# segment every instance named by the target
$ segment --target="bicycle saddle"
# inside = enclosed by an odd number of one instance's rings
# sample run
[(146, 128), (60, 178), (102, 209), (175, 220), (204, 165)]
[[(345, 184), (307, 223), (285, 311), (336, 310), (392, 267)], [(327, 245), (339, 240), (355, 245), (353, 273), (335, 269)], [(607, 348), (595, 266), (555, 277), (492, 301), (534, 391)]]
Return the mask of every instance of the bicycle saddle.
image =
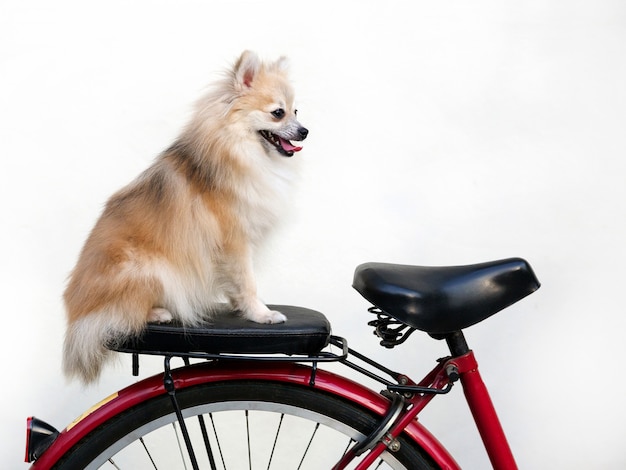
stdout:
[(519, 257), (465, 266), (431, 267), (415, 266), (381, 263), (364, 263), (355, 269), (353, 286), (362, 296), (384, 312), (414, 328), (432, 334), (446, 334), (466, 328), (483, 320), (514, 303), (538, 289), (540, 284), (528, 263)]

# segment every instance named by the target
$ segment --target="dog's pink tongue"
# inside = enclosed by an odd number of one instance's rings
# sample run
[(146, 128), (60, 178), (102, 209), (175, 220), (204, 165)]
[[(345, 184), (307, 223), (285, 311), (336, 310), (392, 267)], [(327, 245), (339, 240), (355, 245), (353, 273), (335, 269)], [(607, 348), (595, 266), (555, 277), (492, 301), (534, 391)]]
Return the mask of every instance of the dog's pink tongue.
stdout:
[(279, 137), (281, 145), (281, 146), (285, 151), (290, 152), (290, 151), (295, 152), (302, 150), (302, 147), (292, 145), (291, 142), (280, 137)]

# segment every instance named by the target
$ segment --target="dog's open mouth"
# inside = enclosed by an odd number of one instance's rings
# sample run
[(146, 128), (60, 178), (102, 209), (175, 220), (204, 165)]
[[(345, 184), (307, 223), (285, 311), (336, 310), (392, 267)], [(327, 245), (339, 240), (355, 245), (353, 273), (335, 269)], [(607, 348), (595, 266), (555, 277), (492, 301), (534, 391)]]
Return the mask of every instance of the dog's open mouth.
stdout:
[(298, 146), (294, 146), (290, 141), (270, 132), (270, 131), (263, 130), (258, 132), (270, 143), (283, 155), (289, 157), (293, 156), (294, 152), (302, 151), (302, 147)]

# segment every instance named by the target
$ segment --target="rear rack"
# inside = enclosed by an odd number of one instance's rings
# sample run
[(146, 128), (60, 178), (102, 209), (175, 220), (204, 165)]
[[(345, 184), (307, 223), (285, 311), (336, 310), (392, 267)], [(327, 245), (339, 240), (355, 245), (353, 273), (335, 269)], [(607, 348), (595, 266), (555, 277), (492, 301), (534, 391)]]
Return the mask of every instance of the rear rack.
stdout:
[(330, 336), (329, 345), (336, 346), (341, 349), (341, 353), (335, 353), (331, 351), (319, 351), (318, 353), (305, 355), (295, 354), (288, 355), (279, 353), (275, 354), (243, 354), (221, 353), (168, 351), (142, 350), (127, 348), (115, 348), (117, 352), (130, 353), (132, 356), (132, 370), (133, 376), (139, 375), (139, 355), (147, 355), (162, 356), (166, 358), (181, 357), (188, 366), (190, 359), (234, 361), (253, 361), (276, 362), (296, 362), (307, 363), (330, 362), (338, 362), (345, 361), (350, 353), (346, 339), (338, 336)]
[[(264, 354), (240, 354), (220, 353), (163, 351), (116, 348), (118, 352), (128, 353), (132, 354), (132, 374), (136, 377), (139, 373), (139, 355), (164, 356), (166, 376), (170, 368), (171, 359), (177, 357), (182, 359), (187, 367), (192, 359), (212, 361), (243, 361), (274, 362), (311, 363), (313, 372), (309, 384), (314, 387), (317, 367), (318, 363), (338, 362), (383, 385), (388, 391), (403, 394), (444, 394), (449, 392), (452, 387), (452, 380), (443, 388), (416, 385), (405, 375), (394, 371), (380, 364), (355, 350), (349, 348), (347, 340), (343, 337), (332, 335), (328, 345), (340, 348), (340, 352), (334, 352), (326, 350), (311, 355), (283, 354), (270, 355)], [(360, 365), (348, 359), (350, 356), (365, 364)], [(438, 362), (445, 362), (448, 358), (443, 358)], [(387, 375), (391, 380), (382, 377)]]

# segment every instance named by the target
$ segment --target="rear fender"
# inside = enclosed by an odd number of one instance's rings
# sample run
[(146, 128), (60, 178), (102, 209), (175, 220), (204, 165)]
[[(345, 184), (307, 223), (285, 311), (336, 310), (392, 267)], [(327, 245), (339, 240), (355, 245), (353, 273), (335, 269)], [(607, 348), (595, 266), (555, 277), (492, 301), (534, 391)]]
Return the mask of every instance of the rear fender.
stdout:
[[(389, 406), (389, 400), (358, 383), (327, 371), (317, 369), (314, 373), (312, 368), (304, 365), (285, 362), (275, 362), (271, 363), (255, 361), (226, 363), (217, 361), (198, 364), (173, 370), (172, 374), (177, 390), (206, 383), (242, 380), (263, 380), (309, 386), (314, 381), (313, 387), (358, 403), (376, 414), (383, 416)], [(116, 415), (142, 402), (167, 393), (164, 388), (162, 374), (157, 374), (134, 384), (111, 395), (95, 405), (77, 418), (64, 429), (45, 452), (32, 464), (31, 469), (48, 469), (86, 435)], [(424, 448), (443, 469), (456, 469), (460, 468), (440, 442), (415, 419), (404, 431)]]

